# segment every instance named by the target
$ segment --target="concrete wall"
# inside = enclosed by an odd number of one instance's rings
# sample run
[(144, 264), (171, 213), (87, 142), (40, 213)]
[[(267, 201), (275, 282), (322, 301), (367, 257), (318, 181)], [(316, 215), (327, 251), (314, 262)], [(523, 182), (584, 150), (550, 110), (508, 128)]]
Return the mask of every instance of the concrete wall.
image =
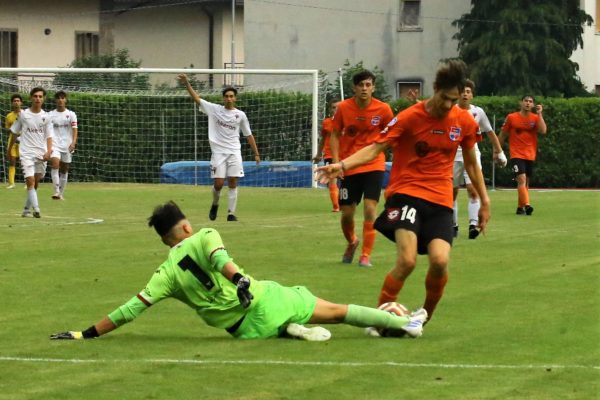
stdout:
[[(47, 1), (25, 0), (14, 1), (0, 0), (0, 29), (18, 29), (18, 67), (56, 67), (67, 66), (75, 57), (75, 31), (98, 32), (99, 28), (98, 13), (98, 1), (59, 0)], [(51, 30), (50, 34), (45, 34), (46, 27)]]
[(579, 70), (578, 74), (588, 91), (592, 92), (597, 90), (600, 95), (600, 4), (600, 0), (580, 0), (581, 6), (587, 14), (591, 15), (594, 20), (594, 26), (584, 26), (583, 40), (585, 44), (583, 49), (581, 48), (574, 52), (571, 58), (571, 60), (579, 64)]
[(245, 38), (246, 68), (320, 69), (328, 73), (331, 78), (335, 78), (337, 69), (348, 59), (352, 65), (362, 61), (367, 68), (380, 67), (384, 72), (391, 94), (395, 96), (394, 82), (405, 78), (420, 79), (424, 82), (425, 94), (431, 94), (433, 78), (439, 59), (453, 57), (457, 54), (456, 42), (451, 38), (456, 31), (451, 25), (452, 21), (470, 9), (469, 1), (428, 0), (422, 2), (420, 15), (427, 17), (421, 19), (422, 31), (398, 31), (401, 0), (381, 0), (368, 2), (361, 0), (290, 0), (280, 3), (245, 0)]

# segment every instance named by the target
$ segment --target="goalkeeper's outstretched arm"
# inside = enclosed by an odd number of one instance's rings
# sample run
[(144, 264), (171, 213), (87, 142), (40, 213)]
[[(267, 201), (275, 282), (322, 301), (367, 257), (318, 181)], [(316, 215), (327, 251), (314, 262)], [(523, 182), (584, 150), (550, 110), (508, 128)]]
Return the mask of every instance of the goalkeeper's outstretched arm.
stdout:
[(91, 339), (105, 334), (117, 328), (117, 327), (108, 317), (104, 317), (104, 318), (84, 331), (69, 331), (57, 333), (50, 336), (50, 340), (65, 340)]
[(178, 77), (179, 81), (185, 86), (189, 94), (195, 102), (199, 105), (201, 97), (200, 96), (193, 88), (190, 83), (186, 74), (179, 74)]

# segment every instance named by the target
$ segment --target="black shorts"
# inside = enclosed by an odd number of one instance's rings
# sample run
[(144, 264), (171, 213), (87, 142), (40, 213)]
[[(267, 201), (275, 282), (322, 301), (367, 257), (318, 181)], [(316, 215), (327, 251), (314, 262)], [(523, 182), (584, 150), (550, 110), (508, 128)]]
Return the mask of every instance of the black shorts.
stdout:
[(533, 174), (533, 167), (534, 163), (532, 160), (528, 160), (516, 158), (511, 158), (510, 161), (512, 169), (515, 175), (526, 174), (527, 177), (531, 177)]
[(452, 245), (453, 237), (453, 209), (418, 198), (401, 194), (395, 194), (386, 200), (385, 209), (376, 220), (374, 228), (395, 243), (395, 231), (399, 229), (404, 229), (414, 232), (417, 236), (417, 248), (418, 254), (428, 254), (427, 246), (434, 239), (441, 239)]
[(359, 204), (362, 198), (374, 200), (378, 202), (380, 198), (384, 175), (384, 171), (372, 171), (370, 172), (360, 173), (346, 177), (341, 181), (339, 193), (339, 205), (346, 205)]

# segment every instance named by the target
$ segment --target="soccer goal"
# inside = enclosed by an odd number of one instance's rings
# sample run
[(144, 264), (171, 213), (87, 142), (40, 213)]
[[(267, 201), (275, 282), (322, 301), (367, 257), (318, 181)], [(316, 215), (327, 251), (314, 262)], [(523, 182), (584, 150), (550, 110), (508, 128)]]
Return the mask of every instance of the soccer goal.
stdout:
[(61, 89), (69, 94), (67, 107), (77, 113), (79, 134), (78, 145), (71, 168), (69, 179), (75, 181), (211, 184), (209, 163), (211, 151), (208, 142), (208, 124), (206, 115), (199, 111), (185, 89), (176, 78), (179, 73), (186, 73), (195, 89), (205, 100), (222, 104), (221, 89), (227, 85), (238, 88), (237, 107), (246, 113), (263, 161), (256, 167), (252, 152), (245, 138), (241, 137), (245, 175), (239, 185), (275, 187), (314, 187), (311, 159), (316, 152), (319, 126), (325, 114), (326, 80), (320, 76), (317, 70), (257, 70), (157, 69), (147, 68), (125, 69), (67, 68), (0, 68), (0, 113), (3, 119), (10, 110), (10, 97), (12, 93), (21, 93), (26, 107), (29, 103), (29, 91), (34, 87), (42, 87), (48, 91), (44, 108), (47, 112), (54, 108), (54, 94)]

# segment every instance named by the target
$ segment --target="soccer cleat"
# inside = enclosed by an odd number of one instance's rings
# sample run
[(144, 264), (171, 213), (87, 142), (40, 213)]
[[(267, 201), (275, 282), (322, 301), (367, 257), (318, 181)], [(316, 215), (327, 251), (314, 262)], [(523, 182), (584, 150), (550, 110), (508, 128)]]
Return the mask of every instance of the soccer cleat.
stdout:
[(334, 207), (332, 210), (332, 212), (337, 213), (335, 212), (340, 212), (340, 208), (338, 207)]
[(214, 221), (216, 218), (217, 217), (218, 205), (212, 205), (209, 212), (209, 219), (212, 221)]
[(475, 225), (470, 225), (469, 228), (469, 239), (476, 239), (478, 236), (480, 232), (479, 231)]
[(61, 199), (61, 195), (60, 192), (56, 192), (52, 195), (52, 199), (56, 200), (60, 200)]
[(28, 208), (24, 208), (26, 209), (23, 209), (23, 211), (21, 215), (23, 217), (27, 217), (31, 216), (31, 212)]
[(10, 184), (5, 188), (7, 189), (11, 189), (15, 188), (15, 184)]
[(454, 225), (453, 228), (453, 237), (456, 238), (458, 237), (459, 227), (458, 225)]
[(533, 213), (534, 209), (532, 206), (528, 205), (527, 204), (524, 208), (525, 212), (525, 214), (529, 216), (530, 215)]
[(366, 327), (364, 331), (367, 336), (374, 337), (381, 337), (380, 333), (378, 331), (375, 327)]
[(343, 255), (342, 262), (348, 264), (352, 263), (354, 256), (354, 254), (359, 244), (359, 240), (357, 238), (355, 241), (349, 244), (348, 245)]
[(421, 336), (423, 331), (423, 324), (427, 321), (428, 313), (424, 308), (420, 308), (420, 309), (411, 313), (409, 317), (410, 319), (409, 323), (401, 328), (411, 337), (416, 338)]
[(517, 207), (516, 211), (516, 215), (525, 215), (526, 213), (525, 208), (523, 207)]
[(363, 256), (362, 254), (359, 258), (359, 260), (358, 265), (361, 267), (372, 267), (372, 264), (371, 264), (368, 256)]
[(33, 213), (33, 217), (36, 218), (41, 218), (41, 215), (39, 210), (34, 210)]
[(318, 326), (308, 328), (302, 325), (294, 323), (290, 323), (286, 328), (286, 331), (289, 336), (300, 339), (310, 341), (328, 341), (331, 337), (331, 333), (326, 329), (322, 327)]
[(227, 217), (227, 221), (238, 221), (237, 217), (233, 214), (229, 214)]

